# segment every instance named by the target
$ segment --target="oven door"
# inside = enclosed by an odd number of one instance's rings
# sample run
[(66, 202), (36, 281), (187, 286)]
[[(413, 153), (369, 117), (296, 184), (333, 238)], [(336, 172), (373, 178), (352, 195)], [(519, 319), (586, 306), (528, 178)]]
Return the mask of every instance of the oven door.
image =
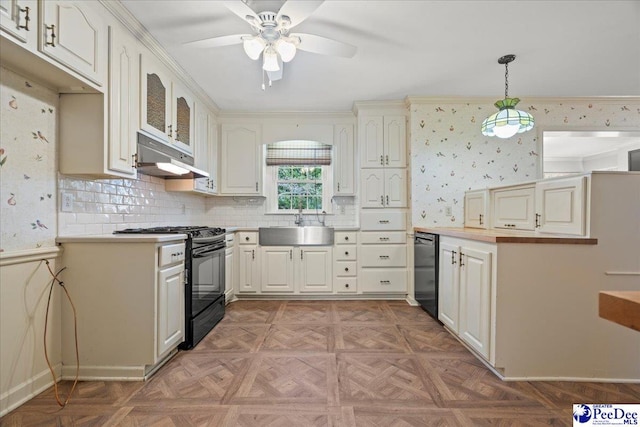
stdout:
[(225, 244), (224, 241), (220, 244), (215, 244), (200, 246), (194, 245), (191, 258), (191, 318), (195, 317), (201, 312), (212, 304), (223, 295), (225, 287)]

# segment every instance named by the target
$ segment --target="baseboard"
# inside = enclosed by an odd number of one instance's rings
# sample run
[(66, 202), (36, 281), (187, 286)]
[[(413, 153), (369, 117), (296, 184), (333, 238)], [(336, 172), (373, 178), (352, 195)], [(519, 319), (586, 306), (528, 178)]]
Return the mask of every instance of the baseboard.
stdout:
[[(54, 384), (50, 370), (47, 369), (40, 372), (31, 378), (12, 388), (0, 396), (0, 417), (2, 417), (44, 391)], [(61, 364), (57, 364), (54, 368), (57, 380), (61, 380)]]
[[(145, 366), (80, 366), (78, 373), (79, 380), (86, 381), (98, 381), (102, 380), (115, 381), (141, 381), (145, 379), (147, 371)], [(76, 377), (76, 365), (65, 365), (62, 369), (62, 379), (67, 380), (74, 380)]]
[(339, 301), (344, 300), (406, 300), (407, 296), (405, 293), (400, 294), (396, 293), (364, 294), (347, 294), (349, 293), (319, 295), (319, 294), (310, 295), (302, 294), (248, 294), (239, 293), (235, 294), (236, 300), (298, 300), (302, 301), (325, 300)]

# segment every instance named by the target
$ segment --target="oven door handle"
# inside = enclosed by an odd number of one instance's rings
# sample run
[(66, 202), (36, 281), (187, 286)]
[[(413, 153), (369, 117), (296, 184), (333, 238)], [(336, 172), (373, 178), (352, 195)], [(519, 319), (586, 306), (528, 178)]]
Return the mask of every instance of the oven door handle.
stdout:
[(221, 242), (225, 242), (225, 240), (224, 236), (221, 236), (217, 235), (219, 236), (205, 237), (199, 237), (193, 238), (193, 242), (196, 243), (204, 243)]
[(201, 258), (206, 256), (212, 253), (225, 250), (225, 245), (221, 245), (223, 246), (208, 247), (200, 249), (194, 249), (192, 252), (192, 258)]

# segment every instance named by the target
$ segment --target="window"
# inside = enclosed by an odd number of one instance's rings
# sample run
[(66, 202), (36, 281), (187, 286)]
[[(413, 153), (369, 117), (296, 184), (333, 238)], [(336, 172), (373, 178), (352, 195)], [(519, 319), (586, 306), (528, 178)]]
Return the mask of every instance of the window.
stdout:
[(268, 200), (268, 211), (272, 213), (296, 213), (301, 209), (305, 212), (330, 212), (332, 187), (331, 146), (317, 142), (307, 141), (285, 141), (267, 145), (267, 165), (266, 169), (267, 175), (265, 189)]

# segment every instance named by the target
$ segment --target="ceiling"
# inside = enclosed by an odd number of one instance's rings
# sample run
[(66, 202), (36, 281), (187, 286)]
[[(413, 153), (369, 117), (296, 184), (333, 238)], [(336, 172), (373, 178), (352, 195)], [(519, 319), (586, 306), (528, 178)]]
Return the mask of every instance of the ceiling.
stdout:
[[(353, 58), (334, 57), (299, 51), (293, 60), (284, 65), (284, 77), (263, 92), (261, 62), (249, 59), (240, 45), (204, 49), (186, 46), (182, 43), (210, 37), (251, 33), (250, 26), (224, 6), (223, 2), (206, 0), (121, 0), (124, 5), (198, 84), (222, 111), (349, 111), (355, 101), (403, 99), (407, 96), (504, 98), (504, 66), (497, 63), (499, 56), (513, 53), (518, 57), (509, 67), (509, 95), (521, 97), (640, 96), (640, 1), (587, 1), (541, 0), (375, 1), (327, 0), (306, 20), (294, 28), (294, 32), (317, 34), (356, 46), (358, 50)], [(247, 0), (254, 11), (278, 11), (283, 2)]]

